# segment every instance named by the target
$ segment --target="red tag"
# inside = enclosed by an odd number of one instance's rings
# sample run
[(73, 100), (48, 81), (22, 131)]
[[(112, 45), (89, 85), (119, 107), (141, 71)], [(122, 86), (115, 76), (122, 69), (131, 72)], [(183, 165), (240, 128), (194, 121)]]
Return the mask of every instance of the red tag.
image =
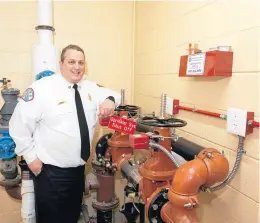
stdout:
[(122, 132), (126, 134), (134, 134), (135, 132), (137, 123), (131, 120), (119, 117), (120, 116), (112, 116), (110, 119), (108, 126), (111, 129), (118, 130), (116, 131)]

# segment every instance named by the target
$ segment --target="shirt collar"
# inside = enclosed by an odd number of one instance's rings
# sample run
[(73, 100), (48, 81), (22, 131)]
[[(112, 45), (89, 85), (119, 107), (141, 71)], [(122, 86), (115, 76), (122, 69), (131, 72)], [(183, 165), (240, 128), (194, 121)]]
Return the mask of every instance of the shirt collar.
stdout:
[[(68, 81), (63, 77), (61, 73), (58, 74), (62, 80), (62, 83), (68, 87), (68, 89), (72, 89), (74, 84), (75, 83), (72, 83)], [(81, 78), (80, 82), (77, 83), (79, 91), (81, 89), (83, 81), (87, 79), (87, 76), (85, 75), (83, 75), (82, 80)]]

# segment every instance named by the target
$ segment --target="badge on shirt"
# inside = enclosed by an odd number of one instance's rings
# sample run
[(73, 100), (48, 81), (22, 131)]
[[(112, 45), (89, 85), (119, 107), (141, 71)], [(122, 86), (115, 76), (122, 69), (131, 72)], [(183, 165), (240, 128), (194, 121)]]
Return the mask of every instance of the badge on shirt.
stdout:
[(27, 88), (29, 89), (26, 89), (24, 93), (23, 93), (21, 97), (24, 101), (28, 102), (33, 100), (34, 98), (34, 90), (31, 88)]
[(58, 102), (58, 105), (65, 104), (67, 102), (65, 101), (62, 101)]

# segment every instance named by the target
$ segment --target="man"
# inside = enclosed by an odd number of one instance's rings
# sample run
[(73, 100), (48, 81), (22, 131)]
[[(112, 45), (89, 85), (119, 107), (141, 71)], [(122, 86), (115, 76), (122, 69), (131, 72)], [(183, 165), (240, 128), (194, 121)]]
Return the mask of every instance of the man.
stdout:
[(115, 108), (120, 103), (120, 94), (109, 89), (103, 88), (85, 78), (85, 55), (83, 50), (79, 47), (75, 45), (70, 45), (63, 49), (61, 55), (60, 66), (61, 74), (55, 74), (49, 77), (45, 77), (35, 82), (25, 91), (17, 105), (10, 121), (10, 134), (16, 144), (15, 153), (20, 156), (23, 156), (34, 176), (34, 181), (37, 219), (37, 223), (76, 223), (79, 217), (84, 187), (84, 166), (89, 157), (90, 151), (90, 145), (92, 140), (95, 127), (98, 118), (106, 117), (112, 115)]

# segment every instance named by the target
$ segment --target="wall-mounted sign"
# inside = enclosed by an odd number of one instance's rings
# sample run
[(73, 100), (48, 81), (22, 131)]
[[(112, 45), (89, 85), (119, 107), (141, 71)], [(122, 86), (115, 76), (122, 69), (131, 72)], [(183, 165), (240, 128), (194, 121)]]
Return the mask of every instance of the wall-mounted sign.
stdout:
[(187, 70), (186, 74), (189, 75), (202, 75), (204, 74), (205, 58), (206, 58), (205, 55), (207, 54), (203, 53), (199, 53), (199, 54), (188, 55)]

